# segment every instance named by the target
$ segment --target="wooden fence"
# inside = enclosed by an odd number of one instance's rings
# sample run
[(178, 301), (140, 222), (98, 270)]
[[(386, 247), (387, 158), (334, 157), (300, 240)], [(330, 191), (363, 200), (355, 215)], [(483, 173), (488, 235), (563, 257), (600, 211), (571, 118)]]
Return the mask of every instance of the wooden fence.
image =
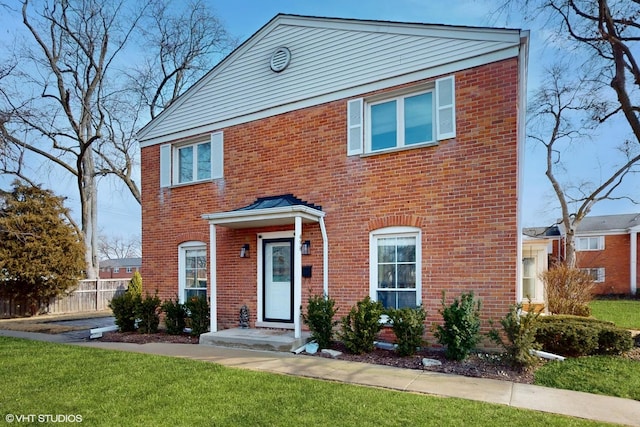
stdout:
[[(98, 280), (84, 280), (80, 281), (77, 288), (69, 294), (51, 299), (48, 303), (42, 302), (39, 308), (39, 313), (47, 313), (51, 314), (89, 312), (107, 310), (109, 303), (113, 297), (126, 291), (130, 279), (100, 279)], [(33, 309), (22, 302), (17, 300), (0, 298), (0, 318), (19, 317), (32, 314)]]

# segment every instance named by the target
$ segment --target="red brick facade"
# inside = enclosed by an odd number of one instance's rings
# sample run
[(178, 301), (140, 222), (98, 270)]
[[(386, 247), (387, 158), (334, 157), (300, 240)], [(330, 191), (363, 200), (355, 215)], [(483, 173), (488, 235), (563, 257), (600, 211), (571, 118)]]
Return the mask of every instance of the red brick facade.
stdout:
[[(175, 298), (178, 291), (178, 244), (194, 240), (206, 242), (209, 251), (209, 223), (201, 218), (202, 214), (233, 210), (251, 203), (259, 197), (290, 193), (299, 198), (320, 206), (324, 212), (329, 246), (329, 294), (336, 300), (340, 315), (344, 315), (356, 302), (369, 294), (369, 232), (386, 226), (413, 226), (422, 229), (422, 300), (428, 314), (428, 325), (441, 320), (438, 314), (443, 290), (449, 299), (471, 289), (483, 302), (483, 319), (502, 317), (516, 300), (516, 276), (518, 235), (517, 214), (518, 141), (517, 134), (518, 84), (518, 59), (510, 59), (455, 73), (457, 138), (441, 141), (438, 145), (372, 155), (347, 156), (346, 130), (347, 98), (224, 129), (224, 178), (210, 182), (161, 189), (159, 183), (159, 145), (143, 147), (142, 154), (143, 279), (147, 291), (157, 288), (161, 299)], [(255, 323), (257, 298), (255, 245), (257, 233), (294, 228), (290, 227), (233, 230), (217, 226), (218, 329), (238, 326), (238, 311), (244, 303), (249, 307), (252, 327)], [(322, 293), (322, 238), (318, 224), (304, 224), (302, 240), (311, 240), (311, 255), (303, 257), (303, 265), (313, 265), (313, 277), (302, 279), (303, 305), (310, 295)], [(252, 245), (250, 258), (239, 258), (239, 249), (245, 243)]]
[[(604, 234), (604, 250), (576, 251), (576, 267), (586, 269), (604, 268), (604, 281), (596, 283), (594, 293), (600, 295), (616, 294), (617, 295), (629, 294), (631, 287), (631, 269), (630, 265), (631, 247), (631, 234)], [(552, 261), (564, 258), (564, 239), (560, 239), (559, 242), (553, 244), (553, 251), (551, 255)], [(636, 266), (640, 265), (640, 255), (637, 255)]]

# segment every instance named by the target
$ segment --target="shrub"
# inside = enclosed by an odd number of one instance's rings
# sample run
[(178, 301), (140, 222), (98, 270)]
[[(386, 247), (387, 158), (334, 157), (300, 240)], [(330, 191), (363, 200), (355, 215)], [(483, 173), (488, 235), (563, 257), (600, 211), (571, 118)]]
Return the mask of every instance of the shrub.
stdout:
[(426, 312), (421, 306), (414, 308), (388, 309), (386, 312), (397, 340), (397, 351), (400, 356), (407, 356), (415, 354), (417, 349), (423, 345), (423, 335), (425, 331), (425, 326)]
[(630, 331), (615, 326), (603, 325), (600, 329), (598, 335), (598, 347), (597, 354), (604, 355), (619, 355), (632, 349), (634, 345), (634, 342)]
[(135, 271), (131, 279), (130, 279), (127, 291), (128, 292), (135, 296), (136, 295), (141, 296), (142, 294), (142, 278), (139, 272)]
[(581, 316), (589, 316), (591, 313), (588, 303), (593, 299), (593, 290), (595, 286), (593, 279), (588, 273), (575, 268), (571, 268), (565, 264), (559, 263), (543, 273), (541, 277), (544, 283), (545, 289), (547, 294), (548, 306), (549, 311), (554, 314), (563, 314)]
[(193, 297), (185, 304), (191, 324), (191, 336), (198, 336), (203, 333), (205, 333), (209, 330), (210, 320), (210, 308), (206, 296), (196, 296), (198, 297)]
[(167, 332), (172, 335), (178, 335), (182, 333), (186, 326), (186, 320), (187, 314), (185, 305), (179, 302), (179, 298), (177, 296), (175, 301), (171, 300), (164, 301), (161, 307), (162, 310), (165, 314), (165, 324)]
[(372, 301), (368, 295), (364, 300), (357, 302), (357, 307), (352, 307), (348, 315), (341, 319), (341, 338), (345, 346), (349, 352), (357, 354), (367, 353), (372, 351), (374, 347), (374, 341), (377, 334), (382, 329), (383, 325), (380, 321), (380, 316), (385, 312), (382, 303)]
[(573, 357), (602, 354), (619, 354), (629, 350), (633, 347), (633, 343), (630, 332), (617, 327), (612, 323), (590, 318), (585, 318), (574, 316), (547, 316), (541, 317), (535, 340), (542, 345), (543, 349), (550, 352)]
[(479, 316), (481, 304), (479, 300), (475, 301), (473, 292), (465, 293), (461, 294), (459, 301), (457, 297), (449, 307), (445, 306), (445, 294), (443, 291), (442, 300), (442, 308), (440, 312), (445, 323), (436, 327), (434, 334), (440, 344), (446, 346), (445, 357), (451, 360), (464, 360), (480, 340), (480, 320)]
[(511, 306), (509, 312), (500, 321), (502, 328), (502, 334), (496, 329), (491, 329), (488, 334), (490, 339), (505, 350), (505, 359), (513, 366), (521, 368), (526, 368), (531, 366), (537, 362), (538, 358), (531, 354), (531, 350), (539, 350), (541, 346), (536, 341), (536, 332), (538, 321), (539, 313), (532, 310), (523, 315), (522, 312), (522, 304)]
[(140, 301), (140, 295), (135, 295), (127, 291), (121, 295), (113, 297), (108, 306), (112, 309), (115, 318), (115, 322), (118, 327), (120, 332), (131, 332), (136, 330), (136, 308)]
[(136, 317), (138, 320), (138, 331), (141, 333), (157, 333), (159, 322), (159, 311), (161, 302), (157, 295), (157, 290), (154, 296), (147, 294), (144, 299), (139, 299), (136, 308)]
[(303, 314), (303, 321), (310, 329), (312, 338), (316, 341), (321, 349), (329, 347), (333, 337), (333, 327), (339, 322), (333, 320), (336, 312), (335, 305), (335, 301), (327, 296), (313, 296), (309, 298), (307, 308), (307, 315)]

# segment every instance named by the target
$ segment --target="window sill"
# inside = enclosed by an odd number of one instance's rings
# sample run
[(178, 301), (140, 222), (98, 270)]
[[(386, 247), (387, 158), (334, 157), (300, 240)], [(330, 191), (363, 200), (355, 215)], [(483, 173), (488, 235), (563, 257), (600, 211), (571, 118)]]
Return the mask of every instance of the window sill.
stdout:
[(404, 151), (436, 146), (440, 145), (438, 141), (433, 142), (418, 144), (407, 146), (393, 148), (389, 149), (374, 151), (367, 152), (360, 155), (360, 157), (367, 157), (385, 154)]
[(216, 179), (210, 179), (195, 181), (183, 183), (175, 184), (172, 185), (167, 187), (161, 187), (164, 188), (171, 188), (169, 189), (185, 187), (200, 184), (206, 183), (210, 183), (222, 178), (218, 178)]

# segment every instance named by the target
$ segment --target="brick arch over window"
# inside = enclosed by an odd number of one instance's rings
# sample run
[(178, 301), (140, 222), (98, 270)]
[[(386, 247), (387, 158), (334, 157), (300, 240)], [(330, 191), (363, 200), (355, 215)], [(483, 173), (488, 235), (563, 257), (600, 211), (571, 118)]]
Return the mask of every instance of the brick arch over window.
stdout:
[(398, 214), (396, 215), (391, 215), (375, 219), (371, 219), (368, 223), (368, 231), (371, 231), (383, 228), (395, 226), (407, 226), (419, 228), (423, 228), (426, 221), (423, 217), (420, 217), (416, 215), (404, 214)]
[(176, 237), (175, 245), (179, 245), (183, 243), (191, 241), (195, 241), (208, 242), (209, 236), (207, 233), (192, 231), (184, 233), (179, 233)]

